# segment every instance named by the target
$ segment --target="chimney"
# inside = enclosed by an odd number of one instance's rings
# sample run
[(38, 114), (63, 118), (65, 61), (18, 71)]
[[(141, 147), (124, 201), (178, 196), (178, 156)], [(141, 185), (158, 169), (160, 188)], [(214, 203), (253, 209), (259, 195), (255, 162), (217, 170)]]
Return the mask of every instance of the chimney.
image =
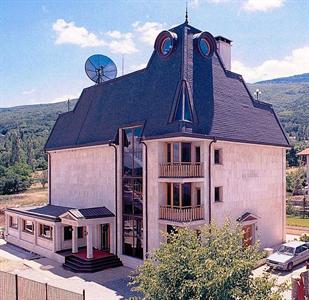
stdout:
[(231, 51), (232, 41), (222, 36), (216, 36), (215, 39), (217, 43), (217, 46), (218, 52), (221, 58), (226, 69), (230, 71), (231, 69)]

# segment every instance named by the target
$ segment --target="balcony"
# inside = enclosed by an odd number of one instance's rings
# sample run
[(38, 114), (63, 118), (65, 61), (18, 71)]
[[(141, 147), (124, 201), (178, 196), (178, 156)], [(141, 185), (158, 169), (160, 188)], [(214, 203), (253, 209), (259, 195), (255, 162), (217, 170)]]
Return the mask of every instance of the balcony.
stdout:
[(186, 163), (180, 162), (182, 163), (165, 163), (160, 165), (160, 177), (165, 178), (194, 178), (203, 177), (203, 164), (201, 163)]
[(177, 208), (173, 208), (169, 206), (160, 206), (160, 219), (162, 220), (166, 220), (176, 222), (190, 222), (194, 221), (203, 220), (204, 218), (204, 207), (202, 206), (190, 207)]

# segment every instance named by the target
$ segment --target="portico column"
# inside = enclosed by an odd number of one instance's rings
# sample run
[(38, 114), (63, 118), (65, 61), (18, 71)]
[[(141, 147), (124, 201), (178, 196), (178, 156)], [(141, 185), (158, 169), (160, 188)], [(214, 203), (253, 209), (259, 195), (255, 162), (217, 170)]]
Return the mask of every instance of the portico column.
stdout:
[(93, 225), (87, 225), (87, 257), (88, 259), (93, 258)]
[(76, 226), (72, 226), (72, 253), (78, 253), (78, 227)]

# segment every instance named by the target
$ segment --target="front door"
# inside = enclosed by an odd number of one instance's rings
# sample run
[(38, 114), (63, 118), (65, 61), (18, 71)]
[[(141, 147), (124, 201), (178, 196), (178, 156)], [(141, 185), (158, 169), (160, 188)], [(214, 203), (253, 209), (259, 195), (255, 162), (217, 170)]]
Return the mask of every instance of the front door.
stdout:
[(109, 239), (109, 224), (101, 224), (101, 250), (108, 251), (110, 250)]
[(253, 225), (244, 225), (242, 229), (243, 229), (243, 244), (245, 247), (252, 246), (254, 242), (253, 239)]

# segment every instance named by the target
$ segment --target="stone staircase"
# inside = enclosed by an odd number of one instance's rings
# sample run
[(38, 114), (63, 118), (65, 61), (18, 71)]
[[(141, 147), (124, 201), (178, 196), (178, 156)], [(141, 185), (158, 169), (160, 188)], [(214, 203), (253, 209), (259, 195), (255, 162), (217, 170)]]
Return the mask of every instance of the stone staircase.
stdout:
[(73, 255), (67, 256), (65, 258), (65, 262), (63, 265), (64, 268), (71, 271), (78, 273), (92, 273), (100, 271), (106, 269), (118, 267), (123, 265), (118, 256), (112, 254), (109, 256), (99, 258), (89, 259), (86, 260), (79, 257)]

